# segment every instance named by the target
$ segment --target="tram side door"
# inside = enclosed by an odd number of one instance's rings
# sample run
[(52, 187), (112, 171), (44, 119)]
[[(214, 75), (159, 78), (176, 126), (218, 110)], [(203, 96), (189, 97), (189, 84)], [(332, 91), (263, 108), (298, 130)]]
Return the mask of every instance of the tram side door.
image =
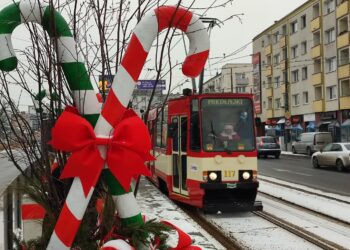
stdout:
[(175, 129), (173, 134), (172, 153), (172, 178), (173, 192), (184, 195), (188, 195), (186, 183), (187, 175), (187, 116), (176, 116), (172, 118), (172, 123), (177, 125), (177, 129)]

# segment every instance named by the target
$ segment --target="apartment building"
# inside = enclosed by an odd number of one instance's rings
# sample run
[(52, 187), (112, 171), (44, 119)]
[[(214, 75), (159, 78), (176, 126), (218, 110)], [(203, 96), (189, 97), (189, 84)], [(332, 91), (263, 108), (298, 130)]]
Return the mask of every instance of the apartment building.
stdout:
[(350, 6), (348, 0), (309, 0), (262, 32), (253, 39), (253, 53), (260, 56), (261, 80), (261, 103), (262, 107), (260, 117), (263, 125), (282, 132), (290, 131), (293, 139), (298, 133), (309, 131), (332, 131), (334, 141), (350, 140), (349, 134), (350, 116), (350, 68), (349, 53), (350, 39), (349, 20)]
[(243, 93), (252, 93), (252, 64), (248, 63), (228, 63), (230, 64), (225, 64), (222, 68), (220, 73), (218, 73), (213, 77), (207, 81), (203, 85), (203, 92), (220, 92)]

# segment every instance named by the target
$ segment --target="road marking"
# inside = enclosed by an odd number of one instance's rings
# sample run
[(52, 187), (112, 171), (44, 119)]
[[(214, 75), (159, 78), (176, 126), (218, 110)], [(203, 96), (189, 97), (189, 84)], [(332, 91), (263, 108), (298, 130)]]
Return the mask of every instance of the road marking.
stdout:
[(279, 172), (287, 172), (299, 175), (311, 177), (312, 175), (307, 174), (299, 172), (292, 171), (283, 169), (273, 169)]

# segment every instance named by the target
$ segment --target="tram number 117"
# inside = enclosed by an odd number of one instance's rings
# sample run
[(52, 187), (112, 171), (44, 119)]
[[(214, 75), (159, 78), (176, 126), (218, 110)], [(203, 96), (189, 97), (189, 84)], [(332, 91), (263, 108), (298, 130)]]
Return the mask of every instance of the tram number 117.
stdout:
[(225, 170), (224, 173), (224, 177), (227, 178), (234, 177), (235, 171), (231, 170)]

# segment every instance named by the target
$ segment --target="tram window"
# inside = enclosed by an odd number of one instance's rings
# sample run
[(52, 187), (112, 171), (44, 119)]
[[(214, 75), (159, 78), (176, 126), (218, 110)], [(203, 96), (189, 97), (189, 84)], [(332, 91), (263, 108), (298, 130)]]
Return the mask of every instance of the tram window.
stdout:
[(167, 125), (166, 121), (163, 121), (162, 130), (162, 147), (166, 147), (167, 145), (167, 138), (168, 140), (167, 135)]
[(192, 103), (192, 107), (190, 119), (190, 149), (195, 151), (199, 151), (200, 149), (200, 136), (199, 119), (198, 100), (193, 100)]
[(160, 147), (161, 145), (161, 132), (162, 128), (161, 130), (161, 125), (160, 121), (157, 121), (156, 128), (156, 146)]

